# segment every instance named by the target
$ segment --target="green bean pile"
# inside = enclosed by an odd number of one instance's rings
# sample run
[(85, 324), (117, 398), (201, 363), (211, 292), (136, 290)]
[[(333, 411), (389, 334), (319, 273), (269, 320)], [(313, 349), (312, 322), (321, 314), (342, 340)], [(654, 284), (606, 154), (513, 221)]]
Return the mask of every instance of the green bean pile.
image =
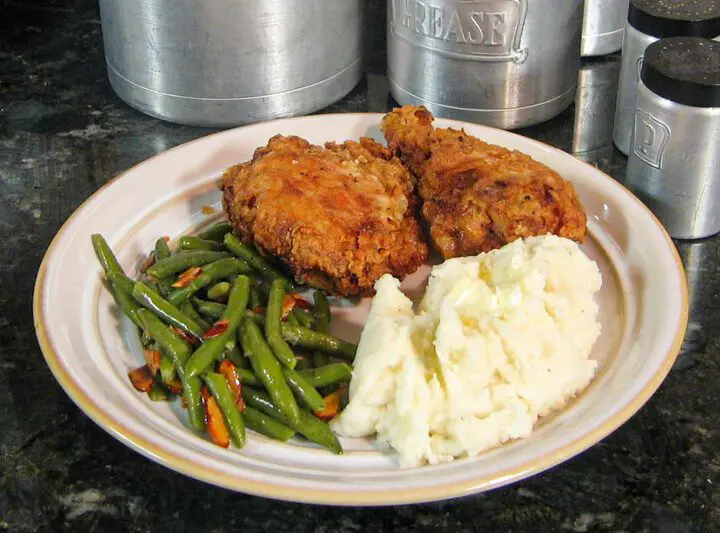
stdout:
[(137, 281), (126, 275), (104, 238), (98, 234), (92, 235), (92, 244), (118, 308), (137, 326), (145, 352), (146, 364), (128, 373), (133, 386), (154, 401), (168, 401), (180, 395), (193, 430), (209, 433), (216, 444), (227, 447), (230, 442), (241, 448), (246, 442), (245, 427), (283, 442), (299, 434), (337, 454), (342, 454), (342, 447), (326, 421), (338, 412), (352, 372), (351, 365), (357, 346), (329, 334), (330, 310), (327, 298), (321, 291), (314, 291), (312, 305), (294, 292), (296, 285), (253, 247), (243, 243), (232, 234), (228, 223), (219, 223), (196, 236), (182, 236), (178, 241), (178, 250), (172, 253), (165, 238), (158, 239)]

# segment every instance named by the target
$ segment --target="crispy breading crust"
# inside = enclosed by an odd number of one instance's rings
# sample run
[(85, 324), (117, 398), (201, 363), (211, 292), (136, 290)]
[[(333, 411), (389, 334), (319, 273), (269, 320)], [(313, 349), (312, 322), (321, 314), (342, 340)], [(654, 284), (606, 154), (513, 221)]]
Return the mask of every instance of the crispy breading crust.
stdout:
[(243, 241), (254, 243), (260, 250), (276, 256), (288, 265), (297, 281), (341, 295), (372, 295), (374, 282), (386, 272), (400, 278), (414, 271), (426, 260), (428, 251), (417, 220), (417, 204), (414, 178), (386, 148), (371, 139), (363, 138), (360, 142), (326, 143), (325, 148), (315, 146), (300, 138), (276, 135), (265, 146), (257, 149), (251, 161), (232, 167), (225, 172), (222, 184), (224, 208), (235, 231)]
[(384, 117), (381, 127), (387, 140), (390, 151), (400, 157), (419, 179), (419, 193), (423, 203), (422, 210), (434, 244), (445, 258), (473, 255), (500, 247), (518, 238), (551, 233), (582, 242), (586, 233), (586, 217), (572, 184), (552, 170), (523, 153), (488, 144), (460, 130), (432, 127), (433, 116), (425, 107), (405, 106), (393, 110)]

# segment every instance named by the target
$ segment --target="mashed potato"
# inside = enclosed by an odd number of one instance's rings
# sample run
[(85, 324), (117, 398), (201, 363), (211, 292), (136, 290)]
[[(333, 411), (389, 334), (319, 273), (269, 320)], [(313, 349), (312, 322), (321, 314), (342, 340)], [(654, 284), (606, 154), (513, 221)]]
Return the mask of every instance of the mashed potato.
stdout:
[(601, 288), (601, 277), (596, 264), (587, 257), (573, 241), (550, 235), (515, 241), (498, 250), (472, 257), (451, 259), (434, 268), (418, 316), (413, 311), (411, 302), (399, 289), (399, 281), (387, 275), (378, 280), (369, 318), (361, 337), (349, 393), (351, 402), (333, 424), (339, 434), (355, 438), (374, 434), (397, 450), (403, 467), (448, 461), (457, 457), (474, 455), (508, 440), (529, 436), (538, 418), (558, 408), (584, 388), (593, 377), (597, 364), (588, 357), (599, 333), (598, 308), (592, 295)]

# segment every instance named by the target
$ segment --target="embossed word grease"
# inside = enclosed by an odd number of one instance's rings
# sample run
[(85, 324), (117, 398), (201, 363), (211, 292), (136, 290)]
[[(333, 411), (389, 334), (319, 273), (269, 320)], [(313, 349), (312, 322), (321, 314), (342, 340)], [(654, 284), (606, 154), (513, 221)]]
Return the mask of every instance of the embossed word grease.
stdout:
[(495, 61), (520, 60), (524, 59), (524, 52), (518, 49), (526, 9), (525, 0), (489, 0), (481, 1), (445, 0), (392, 0), (392, 30), (399, 36), (417, 45), (435, 50), (446, 55), (487, 59)]
[(401, 16), (395, 18), (396, 23), (418, 34), (446, 41), (453, 41), (457, 43), (470, 43), (494, 46), (503, 45), (506, 38), (506, 12), (483, 12), (473, 11), (461, 14), (457, 10), (432, 5), (416, 0), (401, 0), (402, 6), (402, 12), (397, 13)]

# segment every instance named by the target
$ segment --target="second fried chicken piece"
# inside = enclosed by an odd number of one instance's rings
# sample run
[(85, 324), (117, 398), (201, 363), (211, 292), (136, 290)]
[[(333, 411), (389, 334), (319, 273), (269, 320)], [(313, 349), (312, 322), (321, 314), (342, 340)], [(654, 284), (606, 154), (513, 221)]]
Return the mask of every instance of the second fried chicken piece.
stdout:
[(225, 172), (222, 185), (224, 208), (237, 235), (245, 242), (252, 242), (261, 250), (276, 257), (288, 265), (297, 281), (341, 295), (372, 295), (374, 282), (387, 272), (401, 279), (418, 268), (427, 259), (427, 247), (417, 220), (417, 205), (414, 177), (383, 146), (370, 139), (340, 144), (328, 143), (323, 147), (312, 145), (304, 139), (277, 135), (266, 146), (257, 149), (251, 161), (232, 167)]
[(432, 127), (433, 116), (425, 107), (405, 106), (394, 110), (383, 117), (382, 128), (391, 151), (399, 156), (419, 179), (419, 193), (423, 202), (422, 211), (434, 243), (444, 258), (473, 255), (500, 247), (518, 238), (552, 233), (582, 243), (586, 233), (586, 217), (573, 186), (554, 171), (525, 154), (487, 143), (460, 130)]

